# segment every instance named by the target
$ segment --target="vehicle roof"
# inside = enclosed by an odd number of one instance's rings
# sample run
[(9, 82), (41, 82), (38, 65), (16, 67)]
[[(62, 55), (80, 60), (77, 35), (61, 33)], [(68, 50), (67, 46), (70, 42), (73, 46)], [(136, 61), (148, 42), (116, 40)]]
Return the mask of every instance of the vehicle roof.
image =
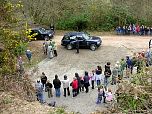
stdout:
[(84, 32), (69, 32), (64, 35), (72, 36), (84, 34)]
[(36, 27), (38, 28), (33, 28), (30, 30), (38, 30), (43, 27)]

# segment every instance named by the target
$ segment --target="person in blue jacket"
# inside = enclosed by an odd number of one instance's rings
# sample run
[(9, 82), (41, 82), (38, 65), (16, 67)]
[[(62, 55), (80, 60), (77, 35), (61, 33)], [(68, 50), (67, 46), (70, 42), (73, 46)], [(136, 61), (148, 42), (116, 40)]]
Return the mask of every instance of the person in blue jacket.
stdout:
[(26, 55), (29, 61), (29, 63), (31, 63), (32, 53), (30, 50), (26, 50)]

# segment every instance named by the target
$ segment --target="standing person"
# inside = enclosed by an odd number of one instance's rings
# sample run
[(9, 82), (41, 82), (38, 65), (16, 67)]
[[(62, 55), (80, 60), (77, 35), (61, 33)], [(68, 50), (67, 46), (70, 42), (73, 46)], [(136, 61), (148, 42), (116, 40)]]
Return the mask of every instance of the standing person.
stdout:
[(36, 84), (35, 85), (36, 93), (37, 99), (40, 103), (44, 103), (43, 89), (43, 86), (41, 82), (39, 81), (41, 80), (37, 80)]
[(77, 95), (78, 83), (78, 82), (76, 78), (77, 77), (74, 77), (72, 83), (72, 87), (73, 91), (72, 89), (73, 93), (73, 97), (76, 97)]
[(140, 30), (140, 26), (138, 24), (136, 27), (136, 32), (139, 36)]
[(45, 46), (45, 41), (43, 44), (43, 49), (44, 55), (48, 55), (47, 54)]
[(117, 75), (119, 80), (122, 80), (122, 72), (123, 74), (120, 64), (119, 60), (118, 62), (117, 60), (116, 64), (118, 72), (118, 74)]
[(49, 44), (47, 52), (48, 56), (48, 58), (52, 59), (53, 57), (53, 48), (51, 44)]
[(70, 96), (70, 94), (69, 85), (70, 85), (69, 82), (70, 84), (69, 80), (65, 74), (64, 76), (64, 80), (60, 81), (63, 83), (64, 95), (65, 98), (66, 96), (66, 90), (68, 92), (68, 96)]
[(130, 58), (128, 57), (130, 56), (126, 56), (126, 76), (129, 78), (130, 75), (132, 70), (132, 62)]
[(46, 90), (48, 93), (48, 98), (53, 97), (52, 91), (52, 87), (53, 87), (49, 80), (48, 80), (46, 84)]
[(54, 24), (50, 24), (50, 28), (52, 31), (56, 31), (55, 30)]
[(30, 64), (31, 64), (32, 52), (30, 50), (26, 50), (26, 55), (28, 59)]
[(60, 94), (61, 81), (59, 80), (57, 75), (55, 75), (55, 79), (53, 80), (53, 84), (55, 89), (56, 95), (56, 97), (60, 97), (61, 93)]
[(110, 67), (111, 63), (109, 62), (107, 62), (106, 66), (105, 64), (105, 69), (104, 74), (105, 76), (104, 83), (105, 88), (106, 90), (109, 82), (109, 79), (111, 75), (111, 71)]
[(100, 75), (99, 70), (96, 70), (95, 78), (97, 86), (99, 86), (101, 83), (101, 73)]
[(95, 76), (95, 71), (93, 69), (92, 72), (90, 76), (92, 88), (93, 90), (94, 88)]
[(20, 75), (21, 76), (22, 76), (24, 72), (23, 61), (22, 62), (22, 57), (20, 57), (18, 58), (18, 62), (19, 70), (18, 68)]
[(126, 69), (126, 63), (123, 57), (120, 62), (120, 68), (122, 72), (121, 75), (122, 73), (121, 78), (123, 78), (125, 67)]
[(102, 100), (102, 97), (105, 97), (103, 96), (104, 94), (104, 90), (103, 86), (99, 87), (98, 88), (98, 95), (97, 99), (96, 104), (100, 104)]
[(76, 43), (76, 53), (79, 53), (79, 40), (77, 38)]
[(48, 46), (49, 46), (47, 41), (45, 40), (43, 44), (43, 48), (44, 54), (46, 54), (47, 56)]
[(54, 56), (57, 57), (57, 46), (55, 41), (53, 41), (52, 44), (53, 46)]
[(80, 77), (80, 81), (81, 85), (80, 92), (81, 90), (84, 91), (84, 81), (83, 77)]
[(146, 64), (147, 67), (151, 65), (151, 53), (150, 49), (147, 49), (146, 54), (145, 52)]
[(81, 92), (81, 80), (78, 73), (75, 73), (75, 77), (77, 78), (78, 84), (77, 93), (78, 95), (80, 90)]
[(88, 87), (90, 86), (89, 82), (89, 78), (88, 73), (89, 72), (85, 71), (84, 82), (84, 86), (86, 90), (86, 94), (87, 93), (89, 92), (89, 88)]
[(133, 24), (132, 29), (133, 34), (137, 33), (136, 32), (136, 28), (135, 24)]
[(101, 74), (102, 73), (102, 69), (101, 66), (97, 66), (97, 70), (96, 68), (97, 74)]
[(47, 81), (47, 77), (44, 72), (42, 72), (41, 81), (42, 84), (45, 90), (45, 85)]
[(116, 85), (116, 81), (118, 74), (118, 65), (116, 63), (115, 66), (112, 71), (112, 83), (110, 84), (115, 85)]
[(107, 101), (109, 102), (113, 100), (113, 96), (112, 91), (111, 89), (107, 89), (109, 90), (105, 93), (106, 98), (106, 102)]

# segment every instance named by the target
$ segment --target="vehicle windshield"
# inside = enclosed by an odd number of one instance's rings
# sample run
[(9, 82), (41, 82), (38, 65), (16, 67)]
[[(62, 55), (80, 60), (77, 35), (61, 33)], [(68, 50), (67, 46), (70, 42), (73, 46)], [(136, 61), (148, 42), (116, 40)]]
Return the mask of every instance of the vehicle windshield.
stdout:
[(82, 34), (83, 37), (87, 40), (91, 39), (89, 38), (91, 37), (87, 34)]
[(46, 31), (44, 28), (40, 28), (39, 30), (42, 34), (43, 33)]

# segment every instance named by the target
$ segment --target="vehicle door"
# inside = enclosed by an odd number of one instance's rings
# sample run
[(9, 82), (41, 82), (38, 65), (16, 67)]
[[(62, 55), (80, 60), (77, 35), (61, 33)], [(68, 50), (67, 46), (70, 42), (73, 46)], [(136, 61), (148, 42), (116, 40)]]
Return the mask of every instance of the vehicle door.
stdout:
[(65, 45), (65, 46), (69, 44), (70, 42), (70, 37), (67, 35), (65, 35), (62, 40), (61, 43), (61, 45)]
[(87, 43), (85, 39), (83, 39), (85, 38), (81, 36), (77, 36), (77, 40), (79, 41), (79, 46), (82, 47), (86, 47)]
[(44, 36), (46, 36), (42, 34), (39, 30), (35, 30), (36, 36), (36, 38), (40, 40), (44, 40)]

